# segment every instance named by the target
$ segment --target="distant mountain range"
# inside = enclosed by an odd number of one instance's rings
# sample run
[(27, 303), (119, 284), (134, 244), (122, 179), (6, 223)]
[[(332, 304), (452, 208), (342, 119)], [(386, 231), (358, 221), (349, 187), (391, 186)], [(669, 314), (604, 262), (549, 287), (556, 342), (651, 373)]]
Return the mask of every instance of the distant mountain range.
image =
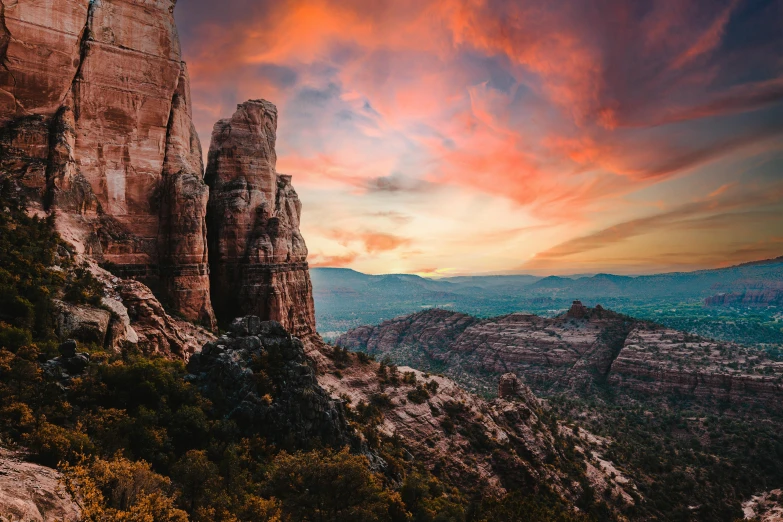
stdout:
[[(783, 343), (783, 334), (775, 323), (783, 309), (783, 257), (718, 269), (635, 276), (604, 274), (568, 277), (558, 276), (540, 277), (529, 275), (469, 276), (433, 279), (407, 274), (369, 275), (348, 269), (334, 268), (316, 268), (311, 270), (319, 332), (327, 338), (332, 338), (356, 326), (372, 324), (429, 308), (442, 308), (481, 317), (490, 317), (524, 311), (551, 316), (565, 311), (573, 300), (579, 299), (589, 305), (601, 304), (642, 318), (655, 320), (667, 325), (726, 340), (740, 340), (748, 336), (748, 328), (752, 328), (751, 341), (762, 343)], [(727, 314), (738, 319), (744, 326), (735, 329), (726, 319)]]

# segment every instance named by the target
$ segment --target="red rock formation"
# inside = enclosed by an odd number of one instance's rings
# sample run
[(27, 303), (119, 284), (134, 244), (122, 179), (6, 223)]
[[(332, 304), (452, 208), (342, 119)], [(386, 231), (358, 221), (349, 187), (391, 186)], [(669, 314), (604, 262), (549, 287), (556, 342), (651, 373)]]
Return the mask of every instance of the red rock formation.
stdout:
[(720, 293), (706, 298), (704, 302), (706, 306), (733, 306), (754, 307), (783, 306), (783, 283), (775, 281), (751, 281), (743, 280), (734, 284), (732, 291)]
[(277, 111), (274, 105), (264, 100), (252, 100), (238, 106), (236, 113), (229, 119), (219, 121), (214, 127), (205, 178), (210, 187), (207, 221), (213, 303), (219, 319), (227, 322), (238, 316), (250, 314), (279, 322), (294, 335), (305, 337), (315, 332), (314, 306), (307, 262), (307, 249), (299, 230), (301, 204), (288, 176), (277, 174), (275, 146), (277, 121)]
[(181, 56), (173, 15), (175, 0), (29, 0), (22, 2), (4, 2), (0, 7), (0, 159), (3, 175), (12, 175), (33, 197), (62, 213), (70, 214), (71, 234), (98, 260), (113, 263), (121, 274), (143, 279), (179, 314), (214, 328), (214, 317), (210, 303), (204, 218), (208, 191), (204, 184), (200, 145), (191, 121), (188, 78)]
[(69, 229), (62, 235), (80, 246), (79, 251), (112, 265), (115, 274), (143, 281), (170, 310), (213, 329), (216, 324), (210, 289), (207, 208), (210, 201), (215, 301), (224, 322), (247, 313), (278, 321), (302, 338), (315, 332), (314, 307), (306, 257), (307, 249), (299, 231), (301, 204), (289, 178), (275, 171), (276, 108), (267, 101), (252, 101), (241, 105), (234, 117), (217, 123), (210, 153), (210, 183), (214, 190), (212, 198), (204, 181), (201, 145), (192, 122), (189, 79), (181, 54), (173, 15), (175, 0), (30, 0), (0, 3), (0, 176), (10, 176), (38, 206), (55, 210)]
[(513, 373), (507, 373), (501, 376), (498, 388), (498, 397), (502, 399), (514, 398), (514, 397), (518, 396), (520, 387), (517, 376)]
[(594, 383), (607, 383), (621, 390), (635, 390), (655, 397), (675, 393), (711, 401), (722, 401), (738, 404), (754, 404), (776, 410), (780, 410), (783, 393), (783, 363), (770, 358), (764, 351), (711, 340), (625, 317), (604, 309), (586, 309), (585, 319), (577, 319), (568, 314), (552, 319), (523, 314), (480, 320), (461, 314), (439, 310), (431, 310), (385, 322), (375, 327), (360, 327), (338, 338), (336, 342), (340, 346), (377, 355), (389, 355), (400, 361), (414, 361), (424, 368), (434, 367), (476, 390), (491, 393), (508, 372), (520, 375), (540, 392), (556, 389), (589, 387)]
[(584, 319), (588, 314), (588, 309), (578, 300), (574, 300), (571, 307), (567, 313), (567, 317), (578, 319)]

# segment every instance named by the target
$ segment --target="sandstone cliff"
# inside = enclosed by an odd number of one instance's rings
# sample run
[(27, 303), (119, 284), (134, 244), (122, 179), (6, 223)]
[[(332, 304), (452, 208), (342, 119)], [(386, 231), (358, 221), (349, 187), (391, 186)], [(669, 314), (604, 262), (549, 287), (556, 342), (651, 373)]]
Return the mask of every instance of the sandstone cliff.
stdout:
[(181, 54), (173, 15), (175, 0), (100, 0), (32, 0), (23, 2), (3, 2), (0, 29), (0, 114), (3, 174), (15, 177), (32, 196), (57, 212), (71, 214), (71, 232), (97, 260), (112, 264), (119, 275), (136, 277), (158, 291), (162, 299), (187, 318), (214, 328), (209, 290), (204, 219), (208, 191), (203, 182), (201, 151), (191, 120), (188, 75)]
[(704, 302), (706, 306), (733, 306), (754, 307), (783, 306), (783, 283), (772, 281), (755, 281), (741, 280), (732, 285), (723, 292), (718, 293), (705, 299)]
[(618, 390), (642, 392), (652, 397), (678, 394), (708, 401), (725, 401), (738, 405), (747, 404), (779, 409), (783, 390), (783, 363), (768, 357), (764, 352), (729, 343), (714, 341), (623, 316), (598, 307), (589, 309), (577, 302), (568, 313), (554, 319), (525, 314), (516, 314), (484, 320), (445, 310), (431, 310), (385, 322), (375, 327), (360, 327), (340, 337), (336, 344), (351, 349), (379, 355), (389, 355), (399, 362), (411, 362), (422, 368), (433, 368), (444, 372), (475, 390), (493, 394), (501, 374), (511, 372), (524, 377), (537, 392), (543, 393), (565, 389), (588, 389), (593, 386), (607, 384)]
[(298, 229), (301, 205), (288, 177), (275, 172), (276, 108), (265, 100), (244, 103), (233, 118), (218, 122), (210, 151), (209, 176), (213, 196), (204, 180), (202, 149), (192, 121), (189, 76), (182, 58), (173, 14), (176, 0), (29, 0), (0, 3), (0, 176), (12, 178), (34, 207), (57, 213), (62, 235), (94, 259), (110, 267), (114, 274), (143, 282), (167, 308), (210, 329), (216, 328), (208, 262), (213, 261), (212, 291), (223, 322), (250, 313), (278, 321), (298, 335), (315, 333), (312, 291), (306, 262), (307, 250)]
[(236, 113), (229, 119), (219, 121), (214, 127), (206, 172), (206, 178), (210, 191), (207, 219), (213, 302), (220, 321), (229, 321), (238, 315), (251, 314), (279, 322), (294, 335), (305, 337), (315, 332), (314, 304), (307, 262), (307, 249), (299, 230), (301, 204), (291, 184), (291, 177), (278, 174), (275, 169), (276, 159), (275, 147), (277, 123), (277, 108), (266, 100), (253, 100), (238, 106)]

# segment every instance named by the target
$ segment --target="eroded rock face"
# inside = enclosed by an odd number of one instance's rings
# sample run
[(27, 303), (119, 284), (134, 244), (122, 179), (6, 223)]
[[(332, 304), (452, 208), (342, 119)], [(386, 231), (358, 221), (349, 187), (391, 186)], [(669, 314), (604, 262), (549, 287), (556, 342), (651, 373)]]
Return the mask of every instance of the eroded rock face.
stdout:
[(730, 291), (716, 294), (705, 299), (704, 302), (706, 306), (735, 306), (752, 307), (783, 306), (783, 283), (772, 281), (741, 281), (734, 285), (731, 285), (740, 288), (731, 288)]
[(15, 177), (29, 194), (49, 207), (70, 215), (71, 235), (86, 246), (86, 252), (98, 260), (113, 263), (122, 276), (139, 278), (156, 290), (167, 304), (187, 318), (214, 328), (209, 292), (205, 224), (207, 189), (203, 182), (200, 145), (191, 121), (188, 74), (183, 64), (173, 15), (175, 0), (28, 0), (21, 2), (3, 2), (0, 8), (0, 159), (2, 175)]
[(577, 307), (577, 318), (570, 312), (554, 319), (519, 313), (483, 320), (444, 310), (431, 310), (384, 322), (378, 326), (356, 328), (336, 340), (340, 346), (377, 355), (389, 355), (399, 361), (412, 361), (425, 368), (436, 365), (448, 375), (476, 390), (492, 394), (508, 372), (520, 375), (539, 392), (567, 389), (588, 389), (596, 383), (606, 383), (620, 390), (639, 392), (652, 396), (678, 394), (712, 403), (721, 402), (779, 410), (783, 396), (783, 363), (771, 358), (764, 352), (725, 342), (714, 341), (623, 316), (601, 308)]
[(261, 434), (287, 449), (300, 449), (324, 444), (335, 447), (353, 445), (356, 441), (347, 423), (340, 402), (332, 399), (318, 384), (312, 362), (305, 354), (303, 343), (285, 331), (278, 322), (262, 321), (257, 317), (252, 316), (234, 320), (226, 335), (205, 345), (201, 352), (193, 355), (188, 365), (191, 379), (225, 416), (235, 420), (240, 428), (254, 434)]
[(192, 121), (189, 77), (181, 52), (173, 16), (175, 0), (29, 0), (0, 3), (0, 164), (0, 177), (10, 176), (36, 207), (56, 211), (68, 240), (79, 245), (79, 252), (112, 266), (114, 274), (143, 282), (170, 311), (215, 330), (214, 302), (224, 323), (250, 313), (275, 321), (302, 338), (315, 333), (314, 309), (305, 243), (299, 231), (301, 204), (289, 177), (275, 172), (277, 111), (273, 104), (259, 99), (241, 104), (233, 117), (216, 123), (209, 159), (209, 189), (205, 183), (201, 145)]
[(75, 339), (87, 343), (93, 343), (100, 347), (104, 346), (112, 317), (110, 311), (91, 306), (70, 304), (59, 300), (54, 302), (57, 313), (56, 324), (56, 333), (60, 339)]
[(301, 204), (288, 176), (278, 174), (275, 169), (276, 159), (275, 146), (277, 122), (277, 108), (266, 100), (252, 100), (238, 106), (236, 113), (229, 119), (219, 121), (214, 127), (205, 178), (210, 188), (207, 219), (213, 304), (219, 319), (226, 322), (239, 315), (252, 314), (265, 319), (277, 321), (295, 335), (304, 337), (315, 333), (314, 305), (307, 261), (307, 249), (299, 230)]

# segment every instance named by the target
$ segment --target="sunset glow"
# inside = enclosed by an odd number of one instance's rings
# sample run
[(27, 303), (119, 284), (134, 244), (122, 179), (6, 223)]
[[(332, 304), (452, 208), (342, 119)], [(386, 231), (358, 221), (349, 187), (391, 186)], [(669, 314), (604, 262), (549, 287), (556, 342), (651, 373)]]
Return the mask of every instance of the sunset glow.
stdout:
[(310, 249), (310, 266), (344, 266), (371, 273), (406, 272), (435, 277), (475, 273), (639, 273), (714, 267), (783, 255), (783, 8), (779, 2), (661, 0), (653, 2), (561, 2), (458, 0), (235, 0), (219, 6), (206, 0), (180, 2), (176, 14), (192, 81), (195, 121), (206, 149), (214, 120), (231, 115), (237, 103), (258, 97), (274, 102), (279, 110), (277, 171), (291, 175), (304, 206), (302, 232)]

